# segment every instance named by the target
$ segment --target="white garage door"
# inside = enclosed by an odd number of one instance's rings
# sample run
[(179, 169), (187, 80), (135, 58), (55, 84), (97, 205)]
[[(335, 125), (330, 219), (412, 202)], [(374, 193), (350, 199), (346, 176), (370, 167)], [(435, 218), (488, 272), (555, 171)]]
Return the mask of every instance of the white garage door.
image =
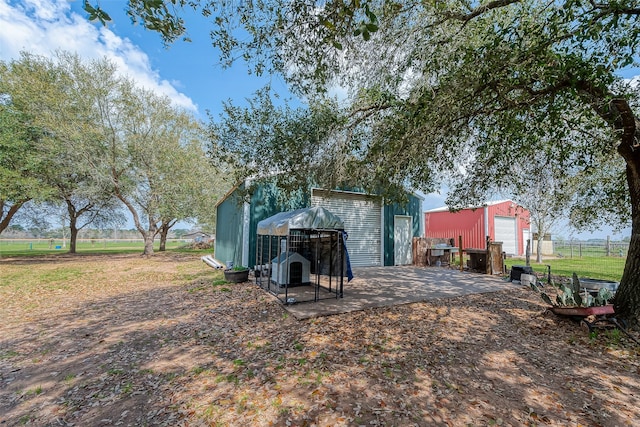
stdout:
[(502, 249), (506, 254), (513, 255), (517, 255), (517, 243), (516, 220), (514, 217), (506, 217), (494, 216), (495, 236), (495, 241), (502, 242)]
[(361, 194), (338, 192), (329, 192), (325, 190), (312, 190), (311, 206), (322, 206), (338, 216), (343, 220), (348, 235), (347, 246), (352, 266), (381, 266), (381, 204), (379, 199), (373, 199)]

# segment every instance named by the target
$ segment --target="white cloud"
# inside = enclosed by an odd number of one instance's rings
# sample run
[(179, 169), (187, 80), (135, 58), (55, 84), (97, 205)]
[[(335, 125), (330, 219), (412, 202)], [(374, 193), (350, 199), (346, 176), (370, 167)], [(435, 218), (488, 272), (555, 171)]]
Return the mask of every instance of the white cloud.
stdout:
[(634, 88), (638, 88), (640, 85), (640, 75), (637, 75), (630, 79), (624, 79)]
[(161, 77), (159, 72), (152, 68), (148, 55), (128, 39), (120, 37), (108, 28), (94, 25), (83, 16), (71, 11), (71, 6), (69, 0), (24, 0), (20, 2), (11, 2), (7, 0), (0, 0), (0, 60), (7, 61), (18, 58), (21, 51), (50, 57), (56, 50), (63, 50), (77, 53), (81, 58), (92, 59), (105, 57), (117, 65), (121, 73), (136, 81), (141, 86), (162, 95), (169, 97), (176, 106), (197, 112), (197, 107), (189, 97), (176, 89), (175, 85)]

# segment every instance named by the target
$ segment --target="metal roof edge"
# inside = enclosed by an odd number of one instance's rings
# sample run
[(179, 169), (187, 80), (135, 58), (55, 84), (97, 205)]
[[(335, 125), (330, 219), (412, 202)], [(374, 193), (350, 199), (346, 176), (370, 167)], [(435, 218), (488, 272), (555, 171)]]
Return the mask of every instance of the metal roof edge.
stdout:
[[(478, 209), (490, 206), (492, 206), (507, 202), (511, 202), (515, 204), (514, 200), (508, 199), (501, 200), (493, 201), (488, 201), (480, 205), (468, 206), (459, 210), (474, 209)], [(434, 213), (439, 212), (450, 211), (449, 206), (440, 207), (424, 211), (424, 213)]]
[(240, 180), (229, 190), (223, 195), (217, 203), (215, 203), (214, 208), (216, 208), (220, 205), (237, 189), (245, 182), (242, 180)]

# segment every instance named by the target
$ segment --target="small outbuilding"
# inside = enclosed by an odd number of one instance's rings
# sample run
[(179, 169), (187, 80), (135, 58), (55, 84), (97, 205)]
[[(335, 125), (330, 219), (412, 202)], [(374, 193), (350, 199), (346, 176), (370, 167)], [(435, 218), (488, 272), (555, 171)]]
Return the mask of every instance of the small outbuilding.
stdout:
[(189, 239), (196, 243), (206, 242), (211, 241), (213, 237), (209, 234), (202, 231), (192, 231), (188, 233), (187, 233), (182, 236), (183, 239)]
[(526, 241), (531, 238), (530, 227), (530, 216), (529, 211), (510, 200), (488, 202), (481, 206), (472, 207), (458, 211), (452, 212), (446, 207), (429, 210), (425, 212), (425, 237), (434, 238), (453, 239), (454, 245), (458, 243), (458, 237), (462, 235), (463, 247), (467, 248), (486, 249), (487, 236), (493, 242), (502, 242), (502, 251), (509, 255), (524, 255), (526, 250)]
[(422, 199), (414, 194), (408, 192), (406, 204), (388, 203), (378, 195), (364, 193), (356, 188), (344, 189), (302, 188), (292, 196), (283, 197), (282, 191), (270, 180), (255, 182), (247, 181), (238, 184), (227, 193), (215, 206), (217, 214), (215, 257), (223, 263), (228, 261), (253, 268), (256, 264), (257, 238), (257, 226), (259, 222), (278, 213), (313, 207), (324, 207), (344, 221), (344, 229), (348, 234), (346, 244), (353, 267), (375, 266), (408, 265), (412, 264), (412, 239), (423, 235), (423, 223)]

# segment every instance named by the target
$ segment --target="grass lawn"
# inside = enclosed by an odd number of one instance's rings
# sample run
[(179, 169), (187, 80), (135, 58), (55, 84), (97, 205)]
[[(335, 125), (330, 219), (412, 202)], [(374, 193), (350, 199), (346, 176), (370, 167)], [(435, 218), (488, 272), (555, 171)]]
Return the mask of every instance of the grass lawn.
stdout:
[[(564, 258), (543, 260), (543, 264), (538, 264), (532, 261), (531, 266), (538, 277), (546, 276), (547, 270), (547, 265), (551, 265), (551, 271), (553, 276), (559, 276), (571, 278), (574, 272), (581, 278), (587, 278), (607, 280), (620, 281), (623, 272), (626, 259), (619, 257), (608, 257), (602, 256), (600, 257)], [(525, 265), (525, 260), (520, 258), (506, 258), (505, 263), (508, 272), (513, 265)]]
[[(67, 253), (69, 249), (68, 244), (63, 248), (62, 240), (56, 239), (51, 243), (49, 239), (0, 239), (0, 257), (5, 256), (32, 256), (49, 255)], [(91, 240), (87, 239), (82, 239), (77, 242), (76, 249), (78, 253), (92, 253), (96, 254), (105, 253), (133, 253), (142, 252), (144, 248), (143, 240), (138, 240), (132, 241), (128, 240), (100, 239)], [(186, 245), (185, 241), (179, 240), (168, 240), (166, 247), (167, 250), (174, 250)], [(159, 240), (154, 243), (154, 250), (159, 251)]]

